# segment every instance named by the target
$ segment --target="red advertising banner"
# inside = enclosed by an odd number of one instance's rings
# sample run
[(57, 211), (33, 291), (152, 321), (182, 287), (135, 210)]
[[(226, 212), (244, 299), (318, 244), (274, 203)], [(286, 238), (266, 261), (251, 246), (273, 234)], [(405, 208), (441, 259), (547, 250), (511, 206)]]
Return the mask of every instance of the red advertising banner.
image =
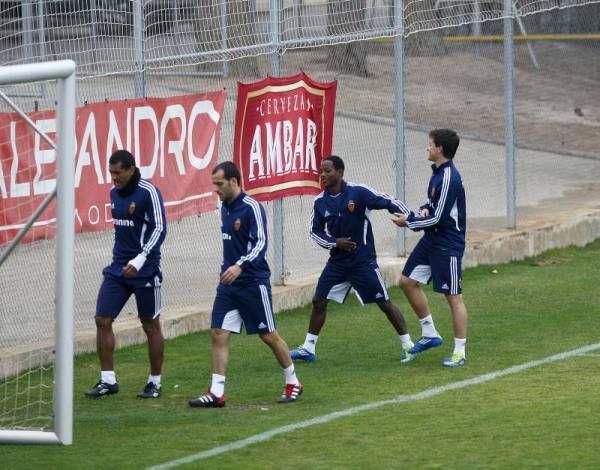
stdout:
[(290, 77), (276, 78), (270, 77), (252, 84), (238, 84), (238, 95), (234, 144), (234, 160), (240, 169), (244, 191), (259, 200), (266, 201), (294, 195), (315, 194), (321, 191), (319, 176), (321, 160), (331, 153), (336, 89), (338, 82), (322, 83), (314, 81), (303, 73)]
[[(169, 221), (216, 209), (216, 198), (212, 190), (210, 173), (217, 160), (220, 131), (225, 99), (225, 91), (157, 99), (150, 98), (90, 104), (76, 109), (75, 175), (76, 207), (74, 218), (77, 232), (88, 232), (112, 228), (109, 192), (112, 186), (107, 160), (115, 150), (124, 148), (132, 151), (143, 178), (153, 182), (162, 192)], [(15, 113), (0, 113), (0, 246), (10, 241), (56, 184), (56, 155), (54, 150)], [(52, 203), (28, 233), (24, 241), (53, 238), (55, 223), (55, 203)], [(27, 115), (54, 141), (56, 137), (56, 121), (54, 112), (44, 111)]]

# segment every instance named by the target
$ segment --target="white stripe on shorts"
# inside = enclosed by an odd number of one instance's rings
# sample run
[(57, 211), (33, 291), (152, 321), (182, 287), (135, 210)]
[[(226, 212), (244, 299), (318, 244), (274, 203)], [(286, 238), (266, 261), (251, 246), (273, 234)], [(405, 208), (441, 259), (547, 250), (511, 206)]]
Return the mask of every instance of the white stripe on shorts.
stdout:
[(155, 309), (153, 319), (157, 318), (159, 314), (160, 314), (162, 309), (161, 300), (161, 286), (160, 281), (158, 276), (155, 276), (154, 281), (155, 285), (154, 289), (154, 293)]
[(450, 294), (453, 295), (457, 295), (458, 293), (458, 289), (459, 281), (458, 283), (457, 262), (457, 258), (453, 256), (451, 257), (450, 258), (450, 263), (451, 279)]
[(259, 285), (261, 293), (262, 301), (269, 332), (275, 331), (275, 327), (272, 310), (266, 285)]
[(389, 301), (389, 296), (387, 290), (385, 286), (385, 283), (382, 276), (380, 271), (378, 267), (377, 269), (376, 267), (375, 272), (378, 278), (385, 297), (386, 302), (388, 299)]

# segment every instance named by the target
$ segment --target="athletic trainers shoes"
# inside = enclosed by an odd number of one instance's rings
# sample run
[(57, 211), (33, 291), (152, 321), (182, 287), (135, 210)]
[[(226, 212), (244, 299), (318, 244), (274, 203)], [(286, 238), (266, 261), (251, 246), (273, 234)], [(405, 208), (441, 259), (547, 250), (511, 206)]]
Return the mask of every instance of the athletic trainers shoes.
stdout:
[(449, 357), (443, 361), (442, 360), (442, 365), (445, 367), (460, 367), (464, 365), (466, 359), (464, 354), (455, 352)]
[(189, 406), (193, 407), (210, 408), (217, 408), (224, 407), (226, 402), (224, 393), (221, 397), (218, 397), (209, 390), (206, 394), (202, 395), (195, 399), (192, 399), (188, 401)]
[(316, 354), (312, 353), (307, 350), (302, 346), (299, 347), (290, 351), (290, 356), (293, 361), (300, 360), (307, 362), (316, 362)]
[(412, 348), (410, 349), (402, 349), (402, 351), (400, 357), (400, 362), (403, 363), (407, 363), (414, 360), (416, 357), (415, 353), (410, 352)]
[(278, 398), (278, 403), (288, 403), (296, 401), (303, 392), (303, 387), (301, 383), (297, 384), (286, 384), (283, 393), (279, 399)]
[(87, 391), (85, 395), (92, 398), (99, 398), (106, 395), (115, 394), (119, 391), (118, 383), (113, 384), (109, 384), (104, 382), (101, 380), (95, 384), (94, 387)]
[(136, 396), (139, 398), (145, 399), (152, 398), (159, 398), (161, 395), (161, 387), (157, 385), (150, 381), (146, 385), (142, 391)]
[(428, 337), (422, 336), (414, 345), (409, 352), (414, 354), (423, 352), (431, 348), (439, 346), (443, 344), (443, 339), (440, 337)]

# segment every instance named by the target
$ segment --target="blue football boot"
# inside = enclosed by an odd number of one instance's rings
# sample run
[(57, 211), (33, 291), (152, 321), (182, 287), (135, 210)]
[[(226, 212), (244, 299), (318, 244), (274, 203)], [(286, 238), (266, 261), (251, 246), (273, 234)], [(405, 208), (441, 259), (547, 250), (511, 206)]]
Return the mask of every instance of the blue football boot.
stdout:
[(412, 349), (411, 348), (409, 352), (414, 354), (423, 352), (431, 348), (439, 346), (443, 344), (443, 339), (440, 337), (428, 337), (422, 336), (414, 345)]

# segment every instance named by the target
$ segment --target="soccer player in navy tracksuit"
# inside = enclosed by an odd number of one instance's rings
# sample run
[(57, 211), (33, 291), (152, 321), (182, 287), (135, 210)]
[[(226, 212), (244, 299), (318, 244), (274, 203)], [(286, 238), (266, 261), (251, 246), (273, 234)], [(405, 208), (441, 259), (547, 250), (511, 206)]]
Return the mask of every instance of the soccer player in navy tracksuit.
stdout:
[(310, 221), (310, 236), (320, 246), (330, 251), (330, 257), (319, 279), (313, 299), (313, 306), (307, 334), (303, 345), (291, 351), (291, 359), (312, 362), (316, 360), (315, 349), (319, 334), (325, 322), (329, 299), (342, 303), (352, 287), (362, 304), (375, 303), (384, 312), (398, 334), (402, 345), (400, 358), (402, 363), (414, 359), (414, 355), (408, 352), (413, 346), (402, 313), (390, 300), (381, 274), (378, 267), (372, 227), (368, 215), (371, 210), (387, 209), (391, 213), (406, 213), (410, 212), (403, 203), (366, 186), (349, 183), (343, 180), (344, 163), (340, 157), (333, 155), (323, 159), (321, 166), (321, 181), (326, 189), (315, 198)]
[(240, 333), (243, 324), (248, 334), (258, 334), (262, 341), (270, 347), (284, 371), (285, 387), (278, 403), (294, 402), (303, 391), (303, 387), (297, 378), (287, 345), (277, 332), (273, 313), (270, 280), (270, 270), (266, 260), (267, 246), (267, 221), (264, 207), (241, 190), (241, 176), (238, 168), (231, 162), (222, 162), (212, 170), (212, 183), (222, 203), (221, 211), (223, 251), (223, 258), (220, 277), (212, 312), (211, 330), (212, 344), (212, 383), (207, 393), (189, 401), (189, 406), (206, 408), (223, 407), (226, 401), (224, 390), (229, 352), (229, 339), (231, 332)]
[(112, 324), (131, 295), (135, 295), (139, 318), (148, 341), (150, 365), (150, 375), (144, 388), (137, 396), (141, 398), (159, 398), (161, 393), (161, 372), (163, 360), (164, 341), (159, 320), (161, 309), (161, 297), (160, 293), (162, 278), (160, 263), (161, 257), (160, 248), (166, 236), (165, 209), (160, 191), (151, 183), (142, 179), (132, 154), (125, 150), (118, 150), (109, 158), (109, 169), (114, 186), (110, 194), (114, 233), (114, 241), (112, 263), (103, 270), (104, 279), (99, 291), (96, 310), (97, 350), (101, 367), (101, 380), (85, 394), (94, 398), (117, 393), (119, 389), (113, 365), (113, 356), (115, 341)]
[(466, 216), (465, 193), (460, 173), (454, 165), (453, 160), (460, 140), (455, 131), (447, 129), (437, 129), (429, 132), (428, 160), (432, 162), (433, 173), (429, 182), (426, 203), (420, 207), (418, 215), (401, 216), (393, 221), (398, 225), (416, 231), (423, 230), (424, 234), (408, 259), (400, 280), (400, 285), (413, 309), (419, 318), (422, 328), (422, 335), (412, 350), (415, 354), (440, 345), (444, 342), (435, 328), (426, 297), (418, 283), (429, 283), (433, 278), (433, 291), (445, 295), (451, 309), (455, 339), (453, 354), (441, 363), (446, 367), (459, 367), (464, 365), (466, 357), (465, 351), (467, 328), (467, 311), (462, 297), (461, 274), (461, 263), (465, 248)]

